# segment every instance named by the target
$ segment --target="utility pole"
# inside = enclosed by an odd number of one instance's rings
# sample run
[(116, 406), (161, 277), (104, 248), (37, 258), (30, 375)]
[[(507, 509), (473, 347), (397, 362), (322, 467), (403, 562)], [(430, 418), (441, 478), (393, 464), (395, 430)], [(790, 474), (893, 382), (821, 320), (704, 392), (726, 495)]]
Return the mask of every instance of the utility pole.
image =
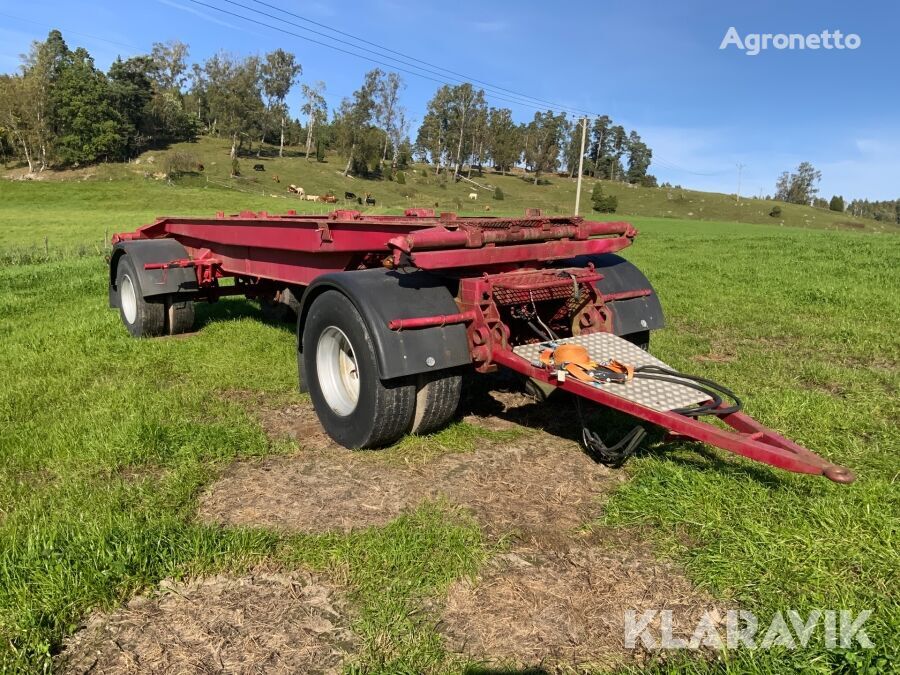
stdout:
[(737, 163), (738, 177), (736, 201), (739, 205), (740, 201), (741, 183), (742, 174), (742, 170), (746, 165), (742, 163)]
[(587, 117), (582, 118), (582, 134), (581, 138), (579, 162), (575, 204), (575, 214), (576, 216), (580, 215), (580, 200), (583, 172), (583, 162), (585, 149)]

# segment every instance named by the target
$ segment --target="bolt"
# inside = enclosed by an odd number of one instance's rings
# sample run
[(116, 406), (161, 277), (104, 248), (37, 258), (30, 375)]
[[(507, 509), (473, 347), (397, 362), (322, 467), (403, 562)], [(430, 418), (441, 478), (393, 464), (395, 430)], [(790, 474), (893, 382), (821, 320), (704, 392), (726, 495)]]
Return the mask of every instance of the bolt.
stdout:
[(640, 323), (642, 327), (647, 328), (648, 325), (646, 320), (645, 319), (641, 319)]
[(436, 363), (435, 359), (430, 356), (426, 358), (425, 362), (428, 367), (434, 367)]

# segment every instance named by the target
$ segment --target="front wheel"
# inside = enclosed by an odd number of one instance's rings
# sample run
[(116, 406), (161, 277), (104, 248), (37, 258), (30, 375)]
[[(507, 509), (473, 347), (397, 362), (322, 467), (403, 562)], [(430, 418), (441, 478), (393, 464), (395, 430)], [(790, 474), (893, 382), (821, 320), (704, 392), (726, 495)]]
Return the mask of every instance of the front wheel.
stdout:
[(316, 298), (310, 308), (303, 327), (301, 353), (303, 376), (318, 417), (329, 436), (347, 448), (369, 448), (387, 445), (397, 440), (411, 428), (416, 405), (416, 386), (407, 378), (383, 381), (378, 377), (376, 358), (369, 332), (361, 316), (349, 299), (338, 291), (326, 291)]

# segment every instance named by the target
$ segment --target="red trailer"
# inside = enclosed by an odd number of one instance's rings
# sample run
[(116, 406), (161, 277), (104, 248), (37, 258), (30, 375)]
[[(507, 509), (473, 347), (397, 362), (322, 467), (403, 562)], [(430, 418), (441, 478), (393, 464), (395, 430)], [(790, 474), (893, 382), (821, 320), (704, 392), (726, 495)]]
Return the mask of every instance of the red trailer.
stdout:
[[(186, 332), (194, 325), (194, 302), (238, 294), (258, 299), (265, 307), (287, 309), (296, 314), (299, 376), (327, 433), (346, 448), (381, 447), (408, 433), (428, 433), (450, 421), (459, 401), (464, 371), (487, 373), (503, 367), (521, 374), (542, 393), (559, 389), (669, 430), (673, 435), (694, 439), (789, 471), (822, 475), (841, 484), (854, 481), (853, 473), (816, 455), (747, 416), (734, 394), (714, 382), (674, 371), (648, 353), (650, 332), (663, 327), (663, 312), (653, 286), (635, 266), (614, 253), (632, 244), (637, 231), (627, 222), (591, 222), (578, 217), (555, 217), (530, 209), (523, 218), (467, 217), (412, 208), (403, 217), (365, 215), (348, 209), (325, 215), (243, 213), (212, 218), (163, 217), (133, 232), (113, 235), (108, 298), (132, 336), (145, 337)], [(613, 446), (584, 428), (585, 447), (605, 462), (620, 464), (640, 442), (645, 432), (639, 426)]]

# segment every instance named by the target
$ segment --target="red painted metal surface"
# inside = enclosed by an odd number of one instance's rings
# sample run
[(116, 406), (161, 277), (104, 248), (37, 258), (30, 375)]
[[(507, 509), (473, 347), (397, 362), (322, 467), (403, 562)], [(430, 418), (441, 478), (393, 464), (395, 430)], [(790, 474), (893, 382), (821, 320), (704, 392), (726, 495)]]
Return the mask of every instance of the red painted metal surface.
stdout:
[(448, 325), (471, 322), (478, 318), (474, 311), (445, 315), (439, 315), (415, 318), (395, 319), (388, 322), (388, 328), (391, 330), (398, 330), (417, 329), (438, 326)]
[[(387, 324), (392, 331), (465, 323), (474, 368), (489, 373), (499, 365), (559, 387), (574, 394), (660, 426), (680, 435), (789, 471), (821, 475), (845, 484), (854, 480), (852, 472), (827, 461), (740, 412), (719, 416), (732, 431), (677, 413), (656, 411), (571, 378), (560, 384), (544, 368), (538, 368), (513, 353), (511, 346), (528, 339), (517, 332), (538, 314), (537, 303), (549, 314), (544, 319), (563, 335), (612, 330), (613, 311), (606, 303), (651, 295), (649, 287), (603, 294), (594, 285), (603, 277), (589, 265), (583, 268), (547, 268), (545, 262), (622, 250), (631, 244), (637, 232), (628, 222), (590, 222), (578, 217), (549, 217), (529, 209), (525, 218), (461, 218), (449, 212), (436, 217), (431, 209), (409, 209), (404, 217), (363, 215), (354, 210), (337, 210), (327, 215), (300, 215), (292, 211), (282, 215), (246, 212), (230, 217), (220, 213), (214, 218), (161, 218), (137, 231), (114, 235), (113, 242), (137, 239), (172, 238), (183, 244), (191, 257), (147, 266), (147, 270), (194, 266), (200, 288), (198, 296), (212, 298), (231, 293), (257, 294), (284, 284), (307, 285), (322, 273), (378, 266), (409, 266), (438, 271), (457, 283), (459, 313), (416, 318), (397, 318)], [(219, 287), (218, 280), (224, 276), (237, 277), (235, 286)]]
[(823, 475), (833, 481), (841, 483), (849, 483), (855, 481), (855, 475), (844, 467), (831, 463), (805, 448), (784, 438), (742, 412), (722, 416), (721, 419), (736, 431), (729, 431), (691, 417), (671, 412), (661, 412), (620, 397), (606, 389), (591, 386), (569, 377), (561, 384), (544, 369), (536, 367), (509, 350), (498, 350), (493, 355), (494, 361), (522, 374), (554, 385), (571, 393), (670, 430), (676, 434), (718, 447), (736, 454), (792, 472), (819, 475)]

